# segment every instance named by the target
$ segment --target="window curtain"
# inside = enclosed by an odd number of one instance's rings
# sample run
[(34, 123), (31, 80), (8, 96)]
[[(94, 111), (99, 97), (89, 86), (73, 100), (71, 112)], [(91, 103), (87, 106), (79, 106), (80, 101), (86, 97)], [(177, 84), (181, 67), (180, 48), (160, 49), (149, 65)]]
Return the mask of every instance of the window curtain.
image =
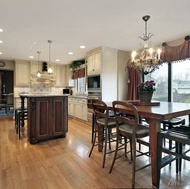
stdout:
[(177, 46), (167, 46), (167, 44), (165, 43), (162, 44), (162, 48), (161, 59), (163, 62), (167, 62), (170, 63), (176, 61), (184, 60), (185, 59), (190, 58), (190, 36), (186, 36), (185, 39), (185, 40), (181, 45)]
[(72, 78), (73, 79), (75, 79), (85, 77), (85, 68), (80, 69), (75, 71), (73, 71)]
[(135, 69), (131, 67), (132, 68), (128, 68), (128, 95), (127, 100), (137, 100), (138, 98), (138, 89), (137, 87), (142, 81), (141, 73), (140, 73)]

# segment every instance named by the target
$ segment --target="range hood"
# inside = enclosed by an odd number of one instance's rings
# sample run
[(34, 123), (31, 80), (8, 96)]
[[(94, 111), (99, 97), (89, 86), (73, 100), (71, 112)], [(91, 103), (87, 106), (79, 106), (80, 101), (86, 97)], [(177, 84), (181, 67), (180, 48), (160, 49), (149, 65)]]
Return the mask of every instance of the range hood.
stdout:
[(56, 81), (56, 77), (55, 74), (42, 73), (40, 77), (36, 77), (38, 76), (35, 74), (31, 74), (31, 81), (41, 81), (41, 82), (49, 80), (50, 81), (55, 82)]

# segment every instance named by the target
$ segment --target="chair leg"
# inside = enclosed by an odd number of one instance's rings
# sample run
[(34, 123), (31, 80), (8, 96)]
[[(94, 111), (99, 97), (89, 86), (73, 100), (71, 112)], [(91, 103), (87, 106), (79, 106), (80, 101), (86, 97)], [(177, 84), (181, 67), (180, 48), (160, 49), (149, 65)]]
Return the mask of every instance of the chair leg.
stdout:
[(133, 163), (132, 174), (132, 188), (135, 188), (135, 179), (136, 165), (136, 139), (132, 139), (132, 159)]
[[(179, 143), (179, 154), (183, 154), (182, 153), (183, 144), (181, 143)], [(179, 158), (179, 172), (181, 172), (181, 170), (182, 158)]]
[(116, 145), (115, 149), (115, 153), (113, 159), (109, 172), (110, 174), (112, 172), (113, 166), (114, 166), (117, 155), (119, 142), (120, 138), (119, 134), (117, 134)]
[(19, 119), (18, 122), (18, 131), (19, 141), (21, 137), (20, 136), (20, 117), (17, 119)]
[(89, 154), (89, 158), (91, 156), (93, 149), (95, 145), (97, 134), (96, 127), (93, 133), (94, 134), (93, 138), (93, 141), (91, 149)]
[[(104, 139), (104, 155), (103, 155), (103, 163), (102, 163), (102, 168), (104, 168), (105, 165), (105, 160), (106, 160), (106, 152), (107, 152), (107, 138), (109, 138), (109, 146), (110, 146), (110, 137), (109, 137), (110, 135), (109, 135), (109, 132), (107, 128), (105, 128), (105, 139)], [(108, 135), (109, 135), (109, 136)]]

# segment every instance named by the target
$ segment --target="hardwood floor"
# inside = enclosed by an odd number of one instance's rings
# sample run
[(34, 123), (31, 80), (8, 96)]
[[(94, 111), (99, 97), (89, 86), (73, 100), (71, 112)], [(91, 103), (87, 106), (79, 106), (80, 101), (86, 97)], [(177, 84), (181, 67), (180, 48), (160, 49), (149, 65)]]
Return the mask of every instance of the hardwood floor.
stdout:
[[(69, 130), (66, 138), (60, 138), (42, 142), (32, 145), (27, 141), (26, 132), (26, 127), (20, 142), (14, 128), (14, 120), (10, 118), (0, 118), (0, 188), (3, 189), (75, 189), (86, 189), (123, 188), (131, 188), (131, 163), (124, 158), (117, 159), (111, 175), (109, 171), (113, 155), (111, 153), (107, 158), (105, 168), (101, 168), (102, 162), (102, 154), (95, 148), (90, 159), (88, 156), (91, 146), (91, 126), (73, 119), (69, 119)], [(175, 163), (172, 163), (172, 166), (167, 166), (162, 169), (161, 184), (161, 188), (190, 188), (190, 163), (186, 161), (183, 161), (182, 174), (176, 175), (175, 171)], [(156, 188), (151, 185), (151, 172), (150, 167), (136, 173), (136, 188)], [(137, 163), (139, 164), (149, 160), (148, 156)]]

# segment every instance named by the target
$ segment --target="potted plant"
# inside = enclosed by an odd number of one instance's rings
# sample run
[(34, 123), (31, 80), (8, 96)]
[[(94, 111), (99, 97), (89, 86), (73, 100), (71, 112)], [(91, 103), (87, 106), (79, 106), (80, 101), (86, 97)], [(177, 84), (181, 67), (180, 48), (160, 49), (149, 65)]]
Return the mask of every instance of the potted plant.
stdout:
[(140, 101), (143, 102), (151, 102), (152, 97), (153, 93), (156, 89), (155, 88), (155, 82), (152, 80), (144, 82), (140, 83), (137, 87), (138, 87), (138, 92)]
[(69, 67), (74, 71), (75, 70), (78, 68), (80, 68), (80, 64), (81, 65), (85, 63), (84, 60), (81, 60), (77, 61), (73, 61), (70, 65)]

